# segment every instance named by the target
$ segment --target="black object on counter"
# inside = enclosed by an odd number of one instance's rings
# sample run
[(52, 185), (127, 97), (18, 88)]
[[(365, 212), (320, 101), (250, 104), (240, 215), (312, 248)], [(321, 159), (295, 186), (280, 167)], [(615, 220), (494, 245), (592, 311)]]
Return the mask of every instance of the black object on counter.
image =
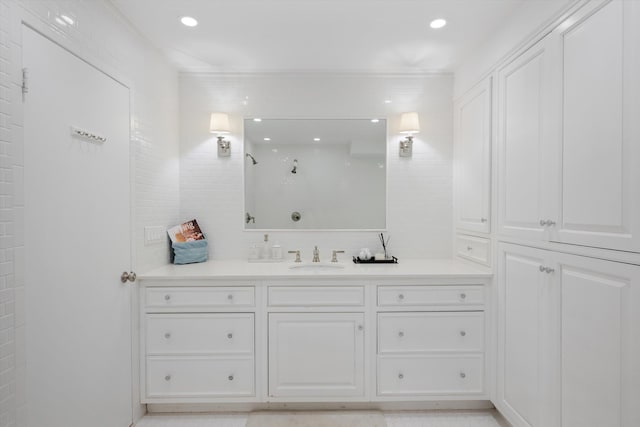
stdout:
[(395, 264), (399, 263), (397, 258), (393, 256), (389, 259), (379, 260), (372, 258), (368, 260), (363, 260), (358, 257), (354, 256), (353, 258), (353, 262), (357, 264)]

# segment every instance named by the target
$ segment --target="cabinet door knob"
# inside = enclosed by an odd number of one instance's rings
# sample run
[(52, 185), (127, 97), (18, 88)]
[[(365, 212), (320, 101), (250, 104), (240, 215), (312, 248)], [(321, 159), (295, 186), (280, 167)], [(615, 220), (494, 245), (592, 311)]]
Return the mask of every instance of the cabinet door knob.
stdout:
[(233, 333), (228, 333), (227, 336), (228, 339), (232, 339), (233, 337)]
[(473, 247), (472, 249), (472, 246), (467, 246), (467, 251), (472, 251)]
[(482, 218), (480, 219), (481, 223), (486, 223), (488, 220), (486, 218)]
[(167, 375), (164, 377), (165, 381), (170, 381), (171, 379), (171, 375)]
[(229, 375), (228, 378), (229, 381), (233, 381), (234, 379), (234, 375)]
[(460, 296), (460, 298), (464, 300), (465, 298), (466, 300), (466, 293), (461, 293)]
[(399, 373), (398, 376), (399, 379), (403, 379), (404, 377), (405, 376), (401, 373)]
[(168, 294), (167, 293), (164, 297), (165, 301), (169, 301), (171, 298), (172, 297)]
[(547, 220), (547, 225), (550, 226), (555, 226), (556, 224), (556, 222), (552, 220)]
[(465, 377), (466, 379), (466, 373), (462, 372), (460, 374), (460, 378), (464, 379)]
[(540, 226), (545, 226), (547, 225), (547, 221), (546, 220), (542, 220), (542, 218), (539, 222)]
[(363, 325), (359, 324), (361, 325), (358, 325), (358, 330), (361, 331), (364, 329)]
[(171, 337), (171, 333), (168, 332), (164, 334), (165, 339), (170, 339)]
[(229, 300), (233, 300), (233, 294), (228, 294), (227, 299)]
[(466, 331), (462, 330), (461, 332), (460, 330), (460, 334), (463, 338), (464, 337), (466, 336)]
[(399, 300), (403, 300), (405, 298), (404, 295), (405, 294), (398, 294), (398, 298)]
[(403, 331), (399, 331), (398, 334), (399, 337), (404, 337), (404, 335), (405, 335)]

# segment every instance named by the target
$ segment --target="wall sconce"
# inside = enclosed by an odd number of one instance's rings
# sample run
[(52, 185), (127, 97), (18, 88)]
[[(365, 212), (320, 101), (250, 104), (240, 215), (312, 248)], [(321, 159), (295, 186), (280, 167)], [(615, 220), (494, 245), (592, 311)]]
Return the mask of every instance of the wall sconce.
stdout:
[(400, 127), (400, 133), (407, 135), (406, 139), (399, 142), (399, 157), (411, 157), (412, 153), (413, 135), (420, 132), (419, 116), (417, 112), (410, 112), (401, 114)]
[(230, 141), (224, 139), (223, 135), (230, 133), (229, 119), (227, 113), (212, 113), (210, 120), (210, 133), (217, 133), (218, 157), (230, 157)]

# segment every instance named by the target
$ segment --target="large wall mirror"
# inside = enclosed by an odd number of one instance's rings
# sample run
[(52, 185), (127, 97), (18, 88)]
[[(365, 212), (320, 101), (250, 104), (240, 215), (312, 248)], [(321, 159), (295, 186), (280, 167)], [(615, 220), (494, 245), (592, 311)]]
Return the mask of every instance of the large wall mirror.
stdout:
[(245, 229), (340, 230), (377, 230), (386, 228), (386, 143), (387, 139), (386, 120), (379, 119), (246, 119), (244, 123), (245, 155)]

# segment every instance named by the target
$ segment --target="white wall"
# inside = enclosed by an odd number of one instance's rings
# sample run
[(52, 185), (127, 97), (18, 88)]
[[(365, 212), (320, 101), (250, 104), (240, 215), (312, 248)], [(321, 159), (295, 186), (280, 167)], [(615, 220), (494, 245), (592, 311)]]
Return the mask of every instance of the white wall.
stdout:
[[(84, 1), (80, 0), (32, 1), (0, 0), (0, 425), (6, 427), (25, 426), (25, 356), (24, 351), (25, 321), (23, 266), (22, 167), (21, 34), (21, 21), (27, 23), (81, 57), (130, 85), (132, 97), (132, 150), (135, 166), (135, 213), (134, 236), (135, 269), (144, 270), (167, 263), (168, 251), (166, 243), (155, 246), (143, 246), (143, 225), (157, 225), (165, 227), (178, 220), (178, 186), (177, 109), (178, 101), (177, 72), (128, 25), (106, 0)], [(54, 18), (63, 13), (74, 19), (76, 25), (63, 27)]]
[(535, 37), (561, 13), (573, 4), (581, 2), (581, 0), (548, 0), (544, 1), (524, 1), (507, 21), (491, 35), (491, 37), (475, 49), (455, 70), (454, 99), (460, 97), (501, 61), (514, 52), (517, 47), (529, 39)]
[[(448, 75), (419, 75), (409, 76), (342, 74), (240, 74), (234, 75), (182, 74), (180, 78), (180, 141), (181, 159), (180, 172), (181, 220), (196, 218), (210, 239), (210, 256), (215, 259), (247, 258), (249, 245), (262, 241), (262, 232), (244, 230), (243, 169), (245, 162), (243, 147), (242, 123), (243, 117), (284, 118), (387, 118), (390, 138), (388, 148), (388, 233), (391, 237), (390, 252), (400, 258), (417, 257), (450, 257), (452, 242), (452, 77)], [(332, 249), (343, 249), (347, 251), (346, 257), (356, 254), (361, 247), (380, 248), (376, 234), (371, 232), (312, 232), (288, 231), (272, 233), (271, 241), (279, 241), (285, 250), (300, 249), (304, 259), (310, 260), (313, 246), (318, 244), (322, 259), (327, 260)], [(400, 112), (419, 111), (423, 131), (414, 139), (413, 158), (398, 158), (398, 126)], [(213, 111), (229, 112), (231, 119), (232, 133), (229, 137), (232, 143), (231, 157), (217, 158), (215, 137), (208, 132), (209, 114)], [(384, 104), (385, 99), (393, 100), (391, 104)]]

